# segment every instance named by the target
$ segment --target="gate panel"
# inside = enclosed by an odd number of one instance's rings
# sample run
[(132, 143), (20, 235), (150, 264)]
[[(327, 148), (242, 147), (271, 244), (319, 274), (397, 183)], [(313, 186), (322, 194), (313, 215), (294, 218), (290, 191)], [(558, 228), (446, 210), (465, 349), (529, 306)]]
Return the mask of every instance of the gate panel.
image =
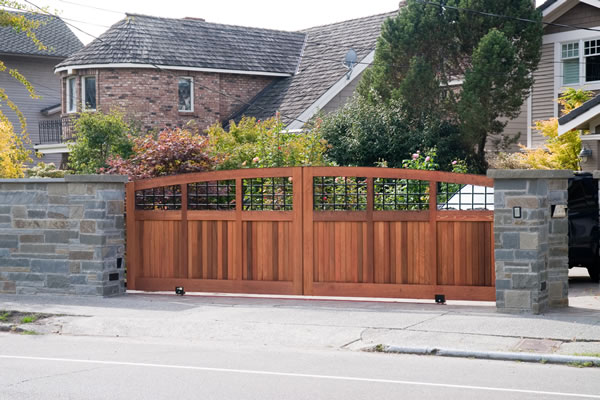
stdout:
[(445, 294), (448, 299), (495, 300), (495, 281), (493, 251), (493, 194), (487, 190), (494, 182), (486, 177), (442, 172), (384, 168), (306, 167), (295, 168), (252, 169), (191, 174), (133, 182), (127, 185), (127, 201), (128, 289), (172, 291), (176, 285), (191, 291), (263, 293), (380, 297), (431, 298), (436, 294)]

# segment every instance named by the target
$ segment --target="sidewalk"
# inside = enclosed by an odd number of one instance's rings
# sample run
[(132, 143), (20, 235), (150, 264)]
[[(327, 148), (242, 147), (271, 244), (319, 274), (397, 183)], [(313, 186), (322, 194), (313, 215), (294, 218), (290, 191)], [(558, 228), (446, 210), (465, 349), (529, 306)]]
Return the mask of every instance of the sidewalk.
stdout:
[(379, 345), (403, 348), (443, 348), (463, 351), (549, 353), (571, 355), (591, 355), (600, 353), (600, 291), (597, 285), (584, 283), (572, 288), (571, 307), (560, 310), (553, 310), (543, 315), (514, 315), (497, 313), (493, 303), (453, 302), (443, 305), (405, 301), (323, 300), (274, 297), (251, 297), (220, 295), (187, 295), (180, 297), (170, 294), (130, 294), (114, 298), (51, 296), (0, 296), (0, 309), (43, 313), (62, 314), (25, 327), (46, 334), (77, 335), (113, 337), (145, 342), (167, 341), (181, 343), (205, 343), (216, 342), (233, 346), (277, 346), (313, 349), (335, 349), (362, 350)]

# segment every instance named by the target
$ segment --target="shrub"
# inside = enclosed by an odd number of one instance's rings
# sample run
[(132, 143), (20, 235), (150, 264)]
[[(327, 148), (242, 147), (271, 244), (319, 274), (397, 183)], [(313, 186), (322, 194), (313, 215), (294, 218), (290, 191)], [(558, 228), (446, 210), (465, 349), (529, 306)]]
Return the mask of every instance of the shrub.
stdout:
[(29, 153), (25, 146), (24, 142), (27, 141), (27, 136), (21, 137), (15, 133), (12, 124), (6, 119), (0, 119), (0, 178), (19, 178), (24, 177), (25, 163), (32, 162)]
[(209, 145), (207, 137), (178, 128), (173, 130), (164, 130), (155, 138), (151, 134), (133, 139), (133, 152), (130, 158), (126, 158), (116, 155), (108, 160), (108, 168), (100, 169), (101, 173), (128, 175), (131, 180), (143, 179), (155, 177), (210, 170), (214, 167), (215, 159), (209, 154)]
[(61, 178), (65, 176), (66, 171), (57, 169), (54, 163), (47, 163), (41, 162), (37, 164), (37, 165), (26, 170), (26, 174), (28, 178)]
[(132, 142), (130, 137), (132, 133), (130, 126), (125, 120), (123, 114), (117, 111), (113, 111), (107, 114), (98, 111), (81, 113), (75, 124), (75, 132), (76, 142), (69, 144), (70, 151), (69, 158), (69, 169), (73, 172), (79, 174), (93, 174), (108, 166), (107, 160), (112, 157), (128, 158), (132, 151)]
[(331, 146), (326, 154), (339, 165), (358, 166), (376, 166), (383, 158), (389, 167), (401, 168), (406, 154), (411, 154), (417, 149), (437, 147), (439, 154), (438, 160), (443, 170), (451, 170), (451, 161), (458, 159), (465, 159), (471, 171), (481, 171), (482, 167), (475, 162), (475, 152), (463, 143), (457, 125), (441, 119), (430, 118), (421, 123), (408, 116), (401, 106), (393, 102), (389, 105), (371, 103), (359, 97), (355, 97), (339, 111), (325, 116), (320, 128), (323, 137)]
[(259, 167), (276, 167), (322, 165), (326, 164), (325, 153), (328, 144), (322, 138), (318, 128), (309, 131), (298, 133), (287, 132), (278, 116), (262, 121), (245, 117), (237, 124), (232, 121), (227, 131), (218, 123), (210, 127), (207, 132), (214, 157), (220, 159), (216, 169), (229, 169)]

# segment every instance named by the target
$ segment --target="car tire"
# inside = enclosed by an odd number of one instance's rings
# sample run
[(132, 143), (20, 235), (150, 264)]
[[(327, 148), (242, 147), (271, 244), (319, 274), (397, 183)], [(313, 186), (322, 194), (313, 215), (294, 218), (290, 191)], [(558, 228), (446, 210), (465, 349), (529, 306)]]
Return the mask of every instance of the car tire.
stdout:
[(597, 267), (587, 267), (588, 272), (590, 277), (592, 281), (596, 283), (600, 282), (600, 267), (596, 266)]

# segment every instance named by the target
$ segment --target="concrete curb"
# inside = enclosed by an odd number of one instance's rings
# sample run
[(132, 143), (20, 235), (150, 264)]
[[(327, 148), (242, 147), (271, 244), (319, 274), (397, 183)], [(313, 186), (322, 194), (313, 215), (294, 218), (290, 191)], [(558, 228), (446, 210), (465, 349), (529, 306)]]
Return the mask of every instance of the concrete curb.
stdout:
[(600, 357), (574, 356), (551, 354), (521, 353), (523, 352), (499, 352), (471, 351), (430, 347), (408, 347), (379, 345), (368, 349), (372, 351), (387, 353), (424, 355), (431, 355), (447, 357), (457, 357), (495, 360), (532, 362), (542, 362), (560, 364), (583, 364), (590, 363), (595, 366), (600, 367)]

